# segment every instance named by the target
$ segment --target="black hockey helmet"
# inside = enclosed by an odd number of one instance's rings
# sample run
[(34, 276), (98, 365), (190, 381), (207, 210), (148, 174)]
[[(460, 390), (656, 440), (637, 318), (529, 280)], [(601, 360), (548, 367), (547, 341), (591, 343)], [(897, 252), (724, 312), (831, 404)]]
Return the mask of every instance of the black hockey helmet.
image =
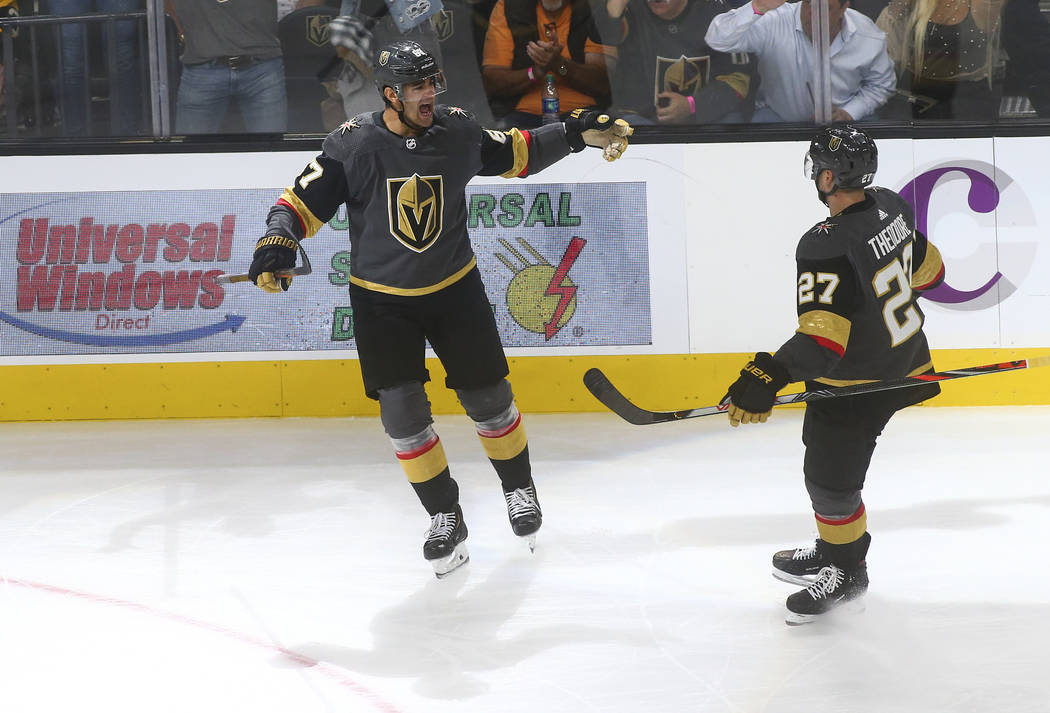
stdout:
[(399, 99), (402, 98), (402, 85), (423, 81), (434, 77), (435, 93), (442, 93), (446, 88), (444, 76), (435, 58), (414, 41), (400, 40), (382, 46), (378, 53), (374, 67), (374, 78), (377, 89), (382, 93), (386, 86), (393, 88)]
[(804, 172), (807, 179), (816, 180), (821, 170), (830, 169), (834, 175), (836, 188), (855, 189), (864, 188), (872, 183), (878, 165), (876, 145), (869, 135), (858, 129), (848, 125), (837, 127), (823, 127), (812, 140), (805, 158)]

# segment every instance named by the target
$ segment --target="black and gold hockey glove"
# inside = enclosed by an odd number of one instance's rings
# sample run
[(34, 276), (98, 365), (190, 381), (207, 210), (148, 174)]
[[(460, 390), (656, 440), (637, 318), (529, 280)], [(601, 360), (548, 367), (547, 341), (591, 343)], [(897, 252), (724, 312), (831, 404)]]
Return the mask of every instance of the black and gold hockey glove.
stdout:
[(262, 238), (257, 242), (249, 272), (249, 277), (254, 284), (265, 291), (273, 293), (277, 293), (288, 290), (292, 280), (290, 276), (277, 277), (274, 273), (283, 270), (287, 270), (295, 267), (298, 244), (294, 239), (280, 235), (270, 235)]
[(791, 381), (788, 372), (770, 353), (763, 352), (758, 354), (740, 371), (740, 377), (729, 387), (727, 396), (731, 399), (728, 411), (730, 425), (735, 427), (742, 423), (761, 423), (766, 421), (770, 414), (778, 391), (785, 387)]
[(565, 119), (566, 134), (569, 145), (573, 152), (582, 151), (586, 145), (602, 148), (604, 158), (608, 161), (613, 161), (620, 157), (627, 148), (629, 138), (633, 133), (633, 129), (625, 120), (618, 118), (614, 119), (607, 114), (594, 110), (576, 109)]

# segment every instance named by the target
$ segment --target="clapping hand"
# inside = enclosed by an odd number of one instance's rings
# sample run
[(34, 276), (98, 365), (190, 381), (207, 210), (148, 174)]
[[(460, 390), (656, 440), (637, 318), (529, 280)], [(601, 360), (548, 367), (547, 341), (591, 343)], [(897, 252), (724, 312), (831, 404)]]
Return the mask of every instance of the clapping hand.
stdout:
[(555, 39), (551, 41), (532, 41), (528, 43), (526, 50), (529, 57), (533, 62), (541, 75), (547, 73), (561, 56), (563, 46)]

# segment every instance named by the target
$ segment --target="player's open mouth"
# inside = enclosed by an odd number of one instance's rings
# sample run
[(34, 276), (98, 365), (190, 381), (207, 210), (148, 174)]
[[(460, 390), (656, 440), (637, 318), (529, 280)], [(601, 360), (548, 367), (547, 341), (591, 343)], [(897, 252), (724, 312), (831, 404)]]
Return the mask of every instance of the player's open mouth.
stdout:
[(432, 118), (433, 112), (433, 105), (428, 103), (424, 104), (419, 104), (419, 114), (422, 119), (428, 119)]

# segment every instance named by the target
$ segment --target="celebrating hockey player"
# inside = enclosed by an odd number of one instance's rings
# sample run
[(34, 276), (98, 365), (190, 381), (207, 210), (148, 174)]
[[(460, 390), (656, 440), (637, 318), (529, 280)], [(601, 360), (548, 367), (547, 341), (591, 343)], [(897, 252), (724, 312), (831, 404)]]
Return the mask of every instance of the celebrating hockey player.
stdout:
[[(916, 300), (920, 294), (943, 281), (944, 269), (939, 250), (915, 229), (911, 207), (897, 194), (884, 188), (869, 188), (877, 168), (877, 149), (870, 136), (849, 126), (822, 129), (813, 140), (806, 156), (805, 172), (832, 215), (805, 232), (796, 249), (798, 329), (773, 355), (758, 352), (728, 389), (730, 425), (766, 422), (778, 391), (792, 381), (820, 382), (808, 388), (827, 388), (921, 374), (934, 369), (923, 328), (924, 315)], [(805, 484), (812, 503), (819, 536), (814, 546), (778, 552), (773, 557), (774, 577), (807, 587), (787, 598), (787, 624), (807, 623), (843, 604), (860, 609), (868, 584), (866, 556), (871, 538), (867, 531), (862, 489), (877, 438), (896, 411), (937, 395), (940, 387), (933, 383), (917, 387), (821, 400), (807, 405), (803, 426)]]
[(447, 82), (435, 59), (416, 43), (401, 40), (380, 48), (374, 78), (386, 108), (354, 117), (323, 140), (322, 151), (295, 180), (268, 213), (266, 234), (257, 243), (249, 274), (255, 285), (269, 292), (287, 291), (291, 278), (279, 274), (295, 265), (300, 241), (313, 235), (345, 203), (349, 212), (351, 253), (350, 294), (356, 342), (366, 395), (379, 401), (382, 424), (410, 483), (431, 518), (422, 551), (440, 579), (467, 560), (467, 530), (456, 484), (435, 429), (426, 392), (425, 344), (428, 340), (447, 372), (446, 385), (455, 391), (501, 481), (511, 529), (531, 545), (543, 519), (531, 470), (526, 436), (508, 379), (508, 365), (467, 232), (465, 186), (476, 175), (518, 177), (534, 174), (588, 145), (600, 147), (608, 161), (618, 158), (626, 148), (632, 127), (597, 111), (577, 111), (565, 121), (528, 131), (483, 129), (466, 110), (435, 103)]

